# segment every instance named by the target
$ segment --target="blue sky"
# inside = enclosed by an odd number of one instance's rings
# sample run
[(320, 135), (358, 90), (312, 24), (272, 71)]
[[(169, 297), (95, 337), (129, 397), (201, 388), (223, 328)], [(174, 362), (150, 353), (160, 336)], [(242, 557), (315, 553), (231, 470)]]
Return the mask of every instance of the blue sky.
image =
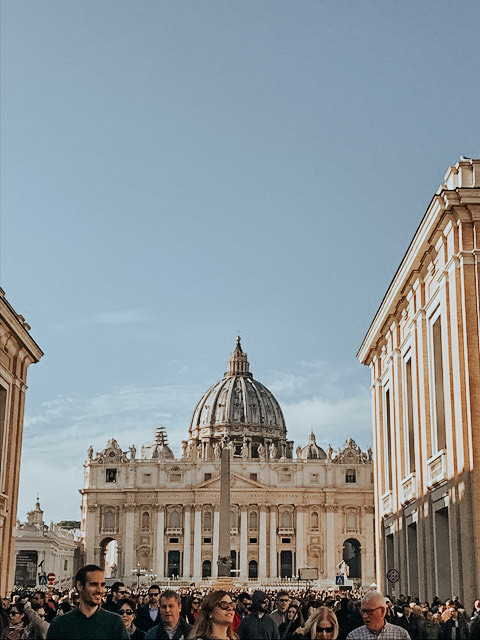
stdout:
[(29, 370), (19, 514), (22, 519), (39, 492), (48, 519), (78, 518), (82, 465), (89, 443), (101, 449), (112, 435), (125, 447), (151, 440), (155, 426), (166, 425), (171, 446), (178, 451), (197, 400), (223, 373), (239, 329), (255, 377), (273, 391), (284, 409), (290, 437), (301, 444), (312, 426), (321, 444), (339, 447), (349, 435), (365, 448), (372, 442), (369, 406), (369, 373), (354, 360), (359, 345), (423, 214), (447, 167), (462, 155), (479, 157), (479, 2), (308, 1), (210, 2), (4, 0), (1, 5), (1, 99), (0, 248), (1, 285), (14, 308), (26, 318), (45, 357)]

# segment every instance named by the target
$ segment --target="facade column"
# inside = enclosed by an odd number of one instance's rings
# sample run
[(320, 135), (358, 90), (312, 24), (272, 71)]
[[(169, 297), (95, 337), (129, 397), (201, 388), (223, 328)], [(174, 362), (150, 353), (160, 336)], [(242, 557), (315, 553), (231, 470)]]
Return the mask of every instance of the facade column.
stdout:
[(191, 505), (184, 505), (184, 540), (183, 563), (183, 578), (191, 577)]
[(202, 573), (201, 570), (201, 545), (202, 537), (201, 539), (202, 529), (202, 506), (197, 504), (195, 506), (194, 535), (193, 565), (193, 579), (198, 582), (201, 578)]
[(156, 524), (156, 535), (154, 553), (154, 565), (155, 571), (160, 579), (164, 579), (164, 542), (165, 520), (165, 510), (163, 505), (157, 505), (156, 508), (157, 513)]
[(260, 513), (259, 532), (259, 573), (258, 575), (260, 580), (267, 578), (267, 520), (266, 515), (267, 509), (266, 505), (260, 505), (259, 509)]
[(326, 565), (327, 573), (327, 578), (334, 581), (336, 573), (336, 561), (335, 550), (337, 545), (335, 538), (335, 513), (337, 510), (337, 506), (333, 504), (326, 504), (326, 521), (327, 519), (325, 548), (327, 551)]
[(95, 540), (98, 529), (97, 523), (98, 505), (89, 505), (87, 508), (87, 531), (85, 543), (86, 550), (85, 559), (85, 564), (94, 564), (95, 556)]
[(240, 505), (240, 571), (239, 578), (246, 581), (248, 578), (248, 547), (247, 543), (248, 529), (248, 505)]
[[(375, 551), (374, 546), (369, 546), (365, 549), (362, 548), (361, 560), (362, 570), (362, 580), (364, 584), (369, 584), (374, 580), (375, 576), (374, 568), (375, 564)], [(373, 545), (374, 537), (374, 515), (375, 511), (373, 505), (366, 505), (363, 509), (363, 525), (362, 529), (364, 532), (366, 540)]]
[(298, 574), (298, 569), (305, 567), (305, 555), (304, 532), (305, 528), (304, 523), (305, 512), (306, 510), (304, 506), (298, 506), (296, 512), (296, 562), (297, 576)]
[(270, 569), (269, 578), (277, 578), (277, 511), (277, 506), (270, 506)]
[(220, 518), (219, 505), (215, 503), (214, 508), (213, 531), (213, 546), (212, 569), (212, 577), (215, 578), (218, 576), (218, 564), (217, 564), (219, 548), (219, 534)]
[(132, 570), (134, 567), (134, 527), (135, 505), (131, 504), (125, 505), (125, 532), (124, 555), (125, 561), (124, 572), (124, 576), (126, 580), (131, 582), (133, 580), (132, 575)]

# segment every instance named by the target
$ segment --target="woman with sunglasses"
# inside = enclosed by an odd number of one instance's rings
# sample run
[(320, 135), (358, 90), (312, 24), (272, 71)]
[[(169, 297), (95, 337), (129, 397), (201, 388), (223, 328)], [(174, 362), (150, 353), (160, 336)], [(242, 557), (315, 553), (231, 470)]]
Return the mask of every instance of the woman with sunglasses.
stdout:
[(143, 640), (145, 636), (145, 632), (137, 628), (133, 623), (135, 615), (136, 605), (137, 607), (135, 600), (131, 598), (123, 598), (118, 603), (118, 607), (117, 613), (121, 616), (127, 632), (129, 634), (130, 640)]
[(184, 603), (182, 610), (182, 617), (191, 625), (195, 624), (200, 609), (201, 603), (201, 597), (193, 595), (187, 598)]
[(338, 638), (339, 628), (338, 622), (335, 613), (327, 607), (321, 606), (312, 613), (305, 625), (304, 638), (310, 640), (335, 640)]
[(190, 634), (190, 638), (197, 640), (237, 640), (237, 636), (233, 629), (233, 622), (235, 611), (235, 604), (229, 594), (226, 591), (220, 590), (211, 593), (203, 600), (195, 625)]
[(8, 611), (8, 618), (9, 616), (8, 626), (3, 631), (2, 640), (21, 640), (26, 637), (26, 627), (28, 623), (28, 620), (24, 614), (24, 605), (20, 601), (15, 604), (11, 605)]

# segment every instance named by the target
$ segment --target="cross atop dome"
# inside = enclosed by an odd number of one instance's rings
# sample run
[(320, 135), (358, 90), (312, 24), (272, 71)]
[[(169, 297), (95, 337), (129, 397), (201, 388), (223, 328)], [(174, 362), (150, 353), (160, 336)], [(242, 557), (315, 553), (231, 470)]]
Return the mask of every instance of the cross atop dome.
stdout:
[(234, 351), (231, 355), (227, 366), (227, 370), (226, 375), (228, 376), (239, 375), (243, 375), (251, 377), (249, 370), (249, 364), (247, 360), (247, 354), (243, 352), (241, 345), (241, 341), (240, 336), (237, 336), (237, 342), (236, 347)]

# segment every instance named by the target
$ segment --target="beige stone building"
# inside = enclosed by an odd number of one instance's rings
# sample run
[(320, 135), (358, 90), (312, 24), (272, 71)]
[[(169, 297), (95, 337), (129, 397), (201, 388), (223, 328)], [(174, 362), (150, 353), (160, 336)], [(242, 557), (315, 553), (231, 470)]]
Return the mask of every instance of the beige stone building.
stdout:
[[(435, 594), (443, 599), (456, 594), (469, 607), (480, 592), (480, 361), (479, 338), (480, 314), (480, 160), (463, 159), (449, 168), (426, 213), (390, 285), (357, 356), (371, 371), (372, 406), (375, 434), (375, 484), (377, 581), (382, 590), (419, 596), (421, 600), (431, 600)], [(401, 579), (396, 584), (386, 580), (386, 571), (397, 568)]]
[(339, 563), (345, 558), (352, 582), (370, 584), (374, 578), (373, 525), (373, 476), (371, 452), (362, 452), (351, 438), (336, 452), (330, 446), (327, 453), (317, 445), (315, 435), (306, 433), (308, 441), (297, 447), (289, 440), (282, 411), (272, 393), (252, 376), (239, 339), (224, 377), (206, 392), (195, 409), (181, 457), (176, 459), (167, 444), (165, 432), (160, 428), (154, 444), (141, 446), (139, 457), (135, 446), (125, 453), (115, 439), (111, 439), (104, 450), (95, 454), (90, 447), (86, 464), (82, 503), (82, 532), (86, 562), (103, 563), (112, 546), (117, 550), (112, 577), (136, 584), (136, 567), (148, 573), (148, 580), (164, 581), (168, 578), (198, 582), (216, 577), (219, 546), (220, 458), (222, 446), (228, 441), (231, 449), (231, 487), (230, 544), (233, 576), (240, 584), (250, 581), (272, 584), (297, 577), (299, 568), (317, 568), (320, 583), (334, 585)]
[(52, 522), (48, 526), (44, 521), (44, 513), (37, 498), (35, 508), (28, 512), (26, 522), (17, 522), (14, 532), (15, 540), (15, 570), (14, 583), (15, 587), (45, 587), (45, 578), (51, 573), (55, 574), (54, 587), (62, 589), (72, 587), (75, 574), (80, 565), (80, 538), (78, 530), (67, 530)]
[(0, 288), (0, 594), (4, 596), (13, 586), (13, 571), (15, 556), (14, 539), (12, 533), (16, 521), (23, 426), (24, 406), (26, 389), (27, 369), (30, 364), (38, 362), (43, 353), (29, 334), (30, 327), (22, 316), (18, 315), (6, 299), (4, 292)]

